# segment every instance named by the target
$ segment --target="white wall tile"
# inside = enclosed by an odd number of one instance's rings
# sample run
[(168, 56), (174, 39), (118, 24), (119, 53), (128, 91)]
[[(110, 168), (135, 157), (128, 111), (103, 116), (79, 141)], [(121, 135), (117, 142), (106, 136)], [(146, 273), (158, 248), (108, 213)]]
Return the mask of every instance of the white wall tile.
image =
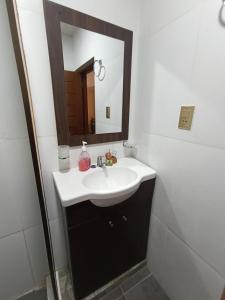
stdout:
[(169, 25), (157, 34), (149, 38), (143, 38), (141, 41), (144, 46), (141, 51), (139, 60), (141, 65), (139, 69), (140, 75), (139, 79), (141, 83), (139, 86), (139, 94), (142, 99), (138, 109), (138, 116), (137, 128), (142, 124), (144, 131), (162, 135), (196, 141), (195, 135), (195, 125), (196, 121), (194, 117), (192, 132), (184, 131), (178, 129), (179, 111), (182, 104), (189, 105), (198, 104), (198, 100), (191, 90), (190, 86), (193, 66), (195, 58), (195, 52), (199, 28), (199, 15), (200, 9), (199, 7)]
[(194, 7), (199, 3), (203, 2), (205, 0), (191, 0), (187, 1), (183, 0), (172, 0), (168, 1), (158, 0), (154, 0), (150, 1), (146, 0), (144, 2), (141, 20), (142, 22), (142, 29), (141, 33), (148, 34), (152, 34), (157, 32), (164, 27), (173, 21), (177, 19), (186, 13)]
[(27, 0), (16, 0), (17, 6), (21, 9), (31, 10), (32, 11), (38, 13), (42, 13), (43, 9), (43, 2), (39, 0), (31, 0), (33, 1)]
[(20, 216), (20, 212), (18, 211), (17, 198), (17, 194), (12, 193), (14, 186), (13, 181), (11, 181), (10, 175), (8, 171), (8, 164), (10, 163), (11, 155), (6, 160), (6, 155), (8, 155), (7, 150), (8, 150), (5, 144), (6, 142), (0, 139), (0, 163), (1, 167), (0, 178), (0, 187), (1, 193), (0, 197), (1, 201), (0, 218), (0, 237), (7, 235), (11, 233), (16, 232), (22, 229), (22, 226)]
[(216, 147), (221, 147), (225, 149), (225, 140), (224, 136), (225, 130), (225, 122), (223, 113), (225, 109), (225, 91), (224, 87), (225, 67), (225, 61), (221, 57), (223, 56), (225, 49), (225, 44), (224, 35), (225, 27), (220, 24), (218, 20), (218, 15), (221, 4), (211, 0), (206, 0), (202, 10), (201, 23), (198, 42), (196, 52), (196, 58), (192, 78), (192, 84), (191, 88), (198, 102), (198, 115), (195, 126), (199, 133), (198, 138), (199, 141), (205, 144), (210, 144)]
[(7, 235), (25, 228), (40, 224), (41, 221), (40, 216), (40, 211), (34, 175), (29, 146), (27, 139), (20, 139), (18, 140), (0, 140), (0, 151), (1, 171), (0, 175), (1, 195), (1, 208), (0, 212), (1, 216), (0, 236)]
[(34, 276), (35, 284), (37, 286), (42, 286), (49, 272), (47, 257), (45, 243), (43, 230), (42, 225), (39, 226), (33, 227), (26, 230), (24, 232), (25, 239), (28, 251), (28, 253), (31, 264), (32, 271)]
[(17, 138), (26, 137), (27, 133), (24, 110), (22, 104), (22, 99), (21, 95), (19, 82), (18, 75), (16, 71), (16, 64), (11, 39), (6, 7), (4, 1), (1, 1), (0, 8), (0, 54), (0, 66), (1, 64), (0, 73), (0, 80), (1, 84), (0, 93), (0, 104), (1, 108), (0, 113), (0, 138)]
[(28, 260), (24, 238), (22, 232), (14, 234), (4, 238), (0, 239), (0, 299), (4, 300), (13, 299), (22, 294), (32, 289), (34, 285), (30, 268)]
[(50, 221), (51, 236), (53, 245), (54, 260), (55, 260), (56, 269), (60, 269), (66, 267), (67, 265), (67, 257), (65, 239), (65, 235), (64, 230), (63, 223), (61, 219), (57, 219)]
[(22, 36), (23, 38), (23, 43), (31, 91), (32, 101), (34, 110), (37, 132), (37, 136), (48, 136), (52, 135), (56, 136), (56, 129), (54, 108), (53, 99), (51, 77), (49, 60), (45, 27), (43, 13), (36, 12), (22, 8), (18, 8), (19, 18)]
[(224, 213), (225, 209), (224, 197), (225, 193), (224, 179), (225, 161), (225, 151), (218, 149), (203, 146), (158, 136), (151, 136), (145, 135), (146, 144), (139, 156), (144, 157), (144, 152), (147, 151), (144, 160), (156, 169), (158, 175), (153, 204), (153, 213), (156, 215), (183, 240), (187, 243), (223, 276), (225, 277), (225, 262), (223, 258), (225, 251), (225, 237), (221, 228), (225, 227)]
[(149, 253), (149, 265), (151, 270), (165, 290), (170, 298), (174, 300), (194, 300), (198, 299), (211, 300), (219, 299), (224, 285), (224, 279), (218, 275), (215, 271), (171, 232), (167, 230), (163, 224), (156, 217), (152, 216)]
[[(13, 215), (17, 215), (20, 216), (20, 226), (17, 228), (27, 228), (41, 223), (40, 215), (40, 211), (37, 192), (31, 156), (29, 143), (28, 139), (20, 139), (18, 140), (2, 140), (0, 144), (0, 152), (1, 168), (4, 185), (5, 195), (5, 206), (9, 205), (12, 210), (12, 214), (6, 214), (7, 211), (1, 210), (7, 220), (3, 223), (12, 225), (14, 223), (14, 219)], [(10, 225), (6, 225), (10, 227)]]
[(52, 176), (53, 171), (59, 170), (58, 169), (58, 148), (57, 141), (56, 137), (40, 137), (39, 139), (38, 137), (39, 153), (41, 161), (41, 167), (43, 179), (44, 189), (48, 211), (48, 215), (50, 220), (57, 218), (61, 215), (61, 208), (57, 200), (56, 193), (56, 191), (53, 180), (53, 174)]

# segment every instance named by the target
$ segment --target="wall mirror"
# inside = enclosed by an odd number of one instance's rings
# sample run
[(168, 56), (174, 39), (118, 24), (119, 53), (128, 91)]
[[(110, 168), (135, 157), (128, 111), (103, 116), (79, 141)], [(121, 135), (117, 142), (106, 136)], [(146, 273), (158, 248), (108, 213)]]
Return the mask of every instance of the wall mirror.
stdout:
[(49, 1), (44, 1), (46, 27), (52, 78), (55, 109), (58, 140), (58, 144), (66, 144), (72, 146), (80, 145), (83, 139), (90, 144), (123, 140), (128, 139), (129, 116), (130, 90), (131, 67), (132, 51), (132, 32), (128, 30)]

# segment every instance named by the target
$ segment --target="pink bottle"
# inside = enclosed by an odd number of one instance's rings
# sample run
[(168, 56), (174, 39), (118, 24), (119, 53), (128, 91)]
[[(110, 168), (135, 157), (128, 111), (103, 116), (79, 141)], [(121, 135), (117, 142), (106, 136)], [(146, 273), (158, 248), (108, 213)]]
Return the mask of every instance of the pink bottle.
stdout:
[(79, 158), (79, 170), (81, 171), (85, 171), (89, 169), (91, 165), (91, 161), (89, 153), (88, 153), (86, 148), (87, 142), (85, 142), (83, 141), (82, 151)]

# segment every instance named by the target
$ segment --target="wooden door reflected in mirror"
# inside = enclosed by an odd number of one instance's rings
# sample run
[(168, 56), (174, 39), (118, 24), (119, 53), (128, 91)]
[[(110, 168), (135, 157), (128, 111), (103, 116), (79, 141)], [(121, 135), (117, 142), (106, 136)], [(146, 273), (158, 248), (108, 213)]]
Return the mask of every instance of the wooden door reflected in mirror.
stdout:
[(76, 135), (95, 134), (95, 95), (94, 64), (94, 57), (88, 61), (78, 69), (74, 71), (64, 70), (64, 75), (65, 103), (67, 110), (67, 114), (69, 130), (70, 135)]

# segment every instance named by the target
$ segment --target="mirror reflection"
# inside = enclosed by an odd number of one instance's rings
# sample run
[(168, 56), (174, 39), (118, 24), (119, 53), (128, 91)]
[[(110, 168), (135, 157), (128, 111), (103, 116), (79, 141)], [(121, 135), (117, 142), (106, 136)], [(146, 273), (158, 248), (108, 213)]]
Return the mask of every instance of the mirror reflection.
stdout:
[(97, 134), (118, 132), (122, 132), (122, 114), (123, 92), (124, 45), (124, 41), (112, 38), (67, 24), (61, 22), (61, 32), (64, 63), (64, 83), (65, 97), (67, 112), (67, 118), (70, 135)]

